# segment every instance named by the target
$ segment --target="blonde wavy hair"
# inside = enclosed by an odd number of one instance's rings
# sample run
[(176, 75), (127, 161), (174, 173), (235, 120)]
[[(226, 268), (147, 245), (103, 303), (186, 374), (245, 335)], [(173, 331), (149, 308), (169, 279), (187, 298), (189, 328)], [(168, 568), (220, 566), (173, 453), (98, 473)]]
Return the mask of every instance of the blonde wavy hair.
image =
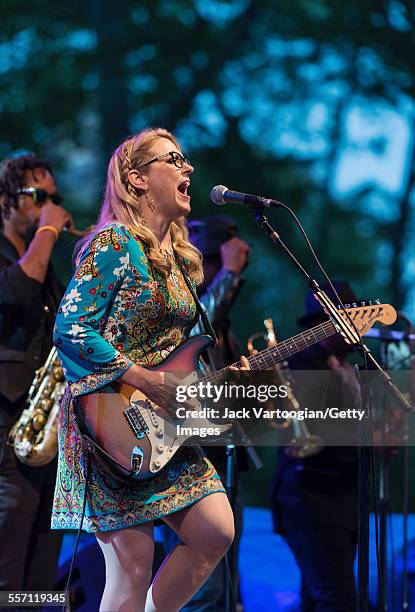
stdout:
[[(97, 222), (93, 230), (77, 243), (74, 260), (78, 261), (97, 233), (111, 221), (116, 221), (128, 227), (131, 233), (139, 238), (144, 244), (148, 258), (154, 267), (166, 275), (170, 273), (172, 265), (170, 259), (165, 257), (161, 254), (159, 241), (142, 216), (141, 209), (141, 197), (127, 179), (129, 171), (148, 161), (152, 146), (161, 138), (169, 139), (180, 151), (180, 147), (174, 135), (162, 128), (150, 127), (126, 139), (114, 152), (109, 163), (105, 192), (103, 201)], [(171, 223), (169, 230), (174, 251), (179, 256), (188, 276), (197, 284), (201, 283), (203, 279), (202, 255), (199, 250), (189, 242), (185, 218), (181, 217)]]

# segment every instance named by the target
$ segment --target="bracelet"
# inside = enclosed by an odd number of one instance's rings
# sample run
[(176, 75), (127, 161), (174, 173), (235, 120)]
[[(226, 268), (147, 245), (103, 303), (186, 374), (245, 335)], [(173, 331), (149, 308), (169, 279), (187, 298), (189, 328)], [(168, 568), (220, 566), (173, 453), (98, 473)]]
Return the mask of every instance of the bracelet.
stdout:
[(35, 234), (37, 234), (43, 231), (52, 231), (55, 236), (55, 242), (57, 241), (59, 237), (59, 233), (56, 227), (55, 227), (51, 225), (43, 225), (45, 226), (41, 226), (36, 230)]

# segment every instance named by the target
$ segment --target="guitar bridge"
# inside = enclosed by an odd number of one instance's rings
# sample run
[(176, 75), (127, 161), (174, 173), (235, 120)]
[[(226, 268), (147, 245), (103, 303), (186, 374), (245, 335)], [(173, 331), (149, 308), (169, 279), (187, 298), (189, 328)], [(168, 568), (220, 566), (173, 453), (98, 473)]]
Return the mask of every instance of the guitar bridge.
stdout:
[(124, 414), (129, 424), (137, 439), (143, 438), (148, 432), (148, 428), (145, 421), (140, 409), (134, 406), (131, 406), (124, 411)]

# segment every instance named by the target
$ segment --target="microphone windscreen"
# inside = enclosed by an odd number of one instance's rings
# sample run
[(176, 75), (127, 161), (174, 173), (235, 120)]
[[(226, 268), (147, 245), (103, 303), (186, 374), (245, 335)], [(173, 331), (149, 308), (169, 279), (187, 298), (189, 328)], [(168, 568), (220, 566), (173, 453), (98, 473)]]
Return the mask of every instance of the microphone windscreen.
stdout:
[(226, 187), (222, 185), (216, 185), (211, 191), (210, 198), (213, 203), (218, 205), (222, 205), (226, 203), (223, 197), (224, 193), (229, 190)]

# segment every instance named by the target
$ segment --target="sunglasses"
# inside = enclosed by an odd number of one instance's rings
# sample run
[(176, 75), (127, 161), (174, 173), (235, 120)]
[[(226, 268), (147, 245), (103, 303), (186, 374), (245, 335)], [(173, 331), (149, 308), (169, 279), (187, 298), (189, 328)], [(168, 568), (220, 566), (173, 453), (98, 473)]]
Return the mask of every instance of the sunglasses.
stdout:
[(32, 197), (34, 203), (37, 204), (44, 205), (49, 199), (56, 205), (60, 205), (65, 200), (59, 193), (49, 194), (46, 190), (30, 187), (25, 187), (17, 190), (16, 194), (23, 194)]
[(138, 166), (137, 168), (141, 168), (167, 157), (171, 157), (166, 162), (175, 165), (179, 169), (183, 168), (184, 164), (190, 165), (190, 161), (179, 153), (174, 151), (166, 153), (152, 159), (145, 163)]

